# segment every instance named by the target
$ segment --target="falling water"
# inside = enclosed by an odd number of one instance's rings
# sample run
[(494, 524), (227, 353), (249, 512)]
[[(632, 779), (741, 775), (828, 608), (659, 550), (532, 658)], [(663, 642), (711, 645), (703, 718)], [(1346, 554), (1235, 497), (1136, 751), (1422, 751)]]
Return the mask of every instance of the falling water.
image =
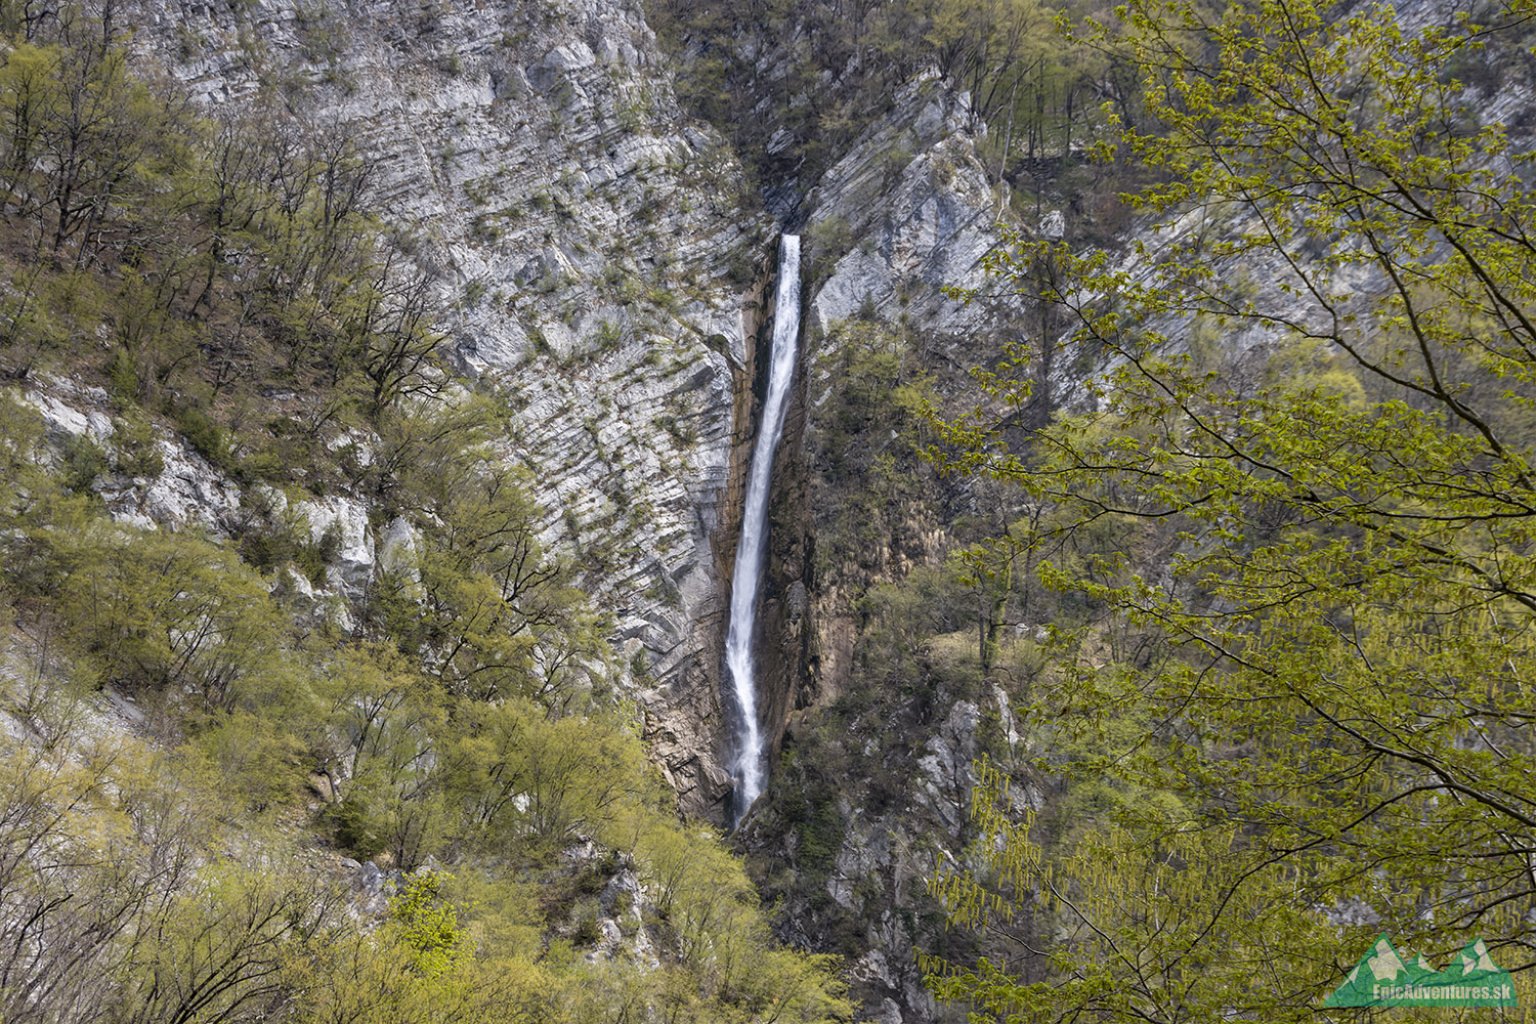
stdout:
[(800, 311), (800, 237), (786, 234), (782, 236), (771, 352), (772, 361), (768, 389), (752, 454), (740, 536), (732, 579), (730, 617), (726, 645), (726, 660), (738, 712), (738, 725), (734, 771), (737, 820), (745, 814), (763, 790), (765, 767), (762, 735), (758, 715), (753, 645), (758, 598), (764, 573), (770, 481), (775, 450), (783, 429), (787, 400), (796, 360)]

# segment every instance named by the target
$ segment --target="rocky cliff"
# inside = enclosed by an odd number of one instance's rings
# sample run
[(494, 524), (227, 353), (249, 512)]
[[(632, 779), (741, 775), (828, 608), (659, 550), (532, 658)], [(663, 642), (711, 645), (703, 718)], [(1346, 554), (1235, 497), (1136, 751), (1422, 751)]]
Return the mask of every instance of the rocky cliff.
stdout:
[[(678, 108), (668, 69), (638, 4), (599, 2), (549, 4), (155, 3), (143, 10), (137, 45), (156, 54), (200, 101), (215, 109), (277, 90), (305, 130), (343, 135), (370, 166), (366, 203), (388, 216), (397, 244), (448, 307), (454, 363), (517, 410), (504, 455), (531, 470), (546, 517), (545, 539), (578, 561), (583, 587), (612, 618), (616, 661), (630, 667), (656, 756), (689, 813), (719, 818), (728, 780), (720, 765), (718, 662), (721, 592), (734, 534), (732, 496), (750, 431), (752, 362), (774, 231), (723, 136)], [(345, 527), (360, 553), (383, 542), (354, 503)], [(365, 586), (372, 559), (359, 556), (356, 583)]]
[[(449, 308), (454, 363), (517, 410), (504, 453), (532, 471), (546, 517), (545, 538), (578, 560), (583, 587), (613, 616), (616, 661), (631, 668), (654, 751), (689, 813), (719, 818), (725, 793), (718, 671), (723, 587), (733, 552), (737, 494), (753, 420), (754, 353), (765, 319), (774, 224), (723, 134), (684, 110), (675, 97), (676, 64), (663, 53), (638, 4), (597, 2), (507, 6), (259, 3), (147, 3), (135, 44), (158, 57), (199, 101), (215, 109), (280, 92), (287, 113), (309, 131), (346, 137), (370, 165), (367, 204), (387, 214), (398, 245)], [(939, 288), (973, 277), (1001, 207), (967, 139), (964, 100), (929, 78), (911, 83), (793, 209), (811, 240), (810, 332), (815, 340), (871, 303), (889, 320), (921, 325), (946, 347), (975, 335), (983, 315), (944, 297)], [(808, 534), (799, 449), (807, 412), (802, 400), (792, 411), (776, 493), (776, 560), (764, 630), (784, 652), (771, 662), (769, 730), (780, 731), (792, 706), (812, 700), (803, 672), (811, 647), (799, 624), (806, 605)], [(156, 520), (229, 518), (239, 492), (175, 445), (176, 461), (166, 478), (195, 493), (181, 501), (122, 499)], [(334, 521), (345, 536), (352, 597), (365, 588), (388, 526), (368, 526), (366, 503), (337, 497), (311, 523), (319, 531)]]
[[(512, 412), (498, 448), (508, 464), (527, 467), (541, 509), (543, 542), (572, 560), (580, 585), (608, 615), (613, 664), (645, 714), (645, 738), (686, 814), (721, 821), (728, 782), (719, 678), (725, 591), (757, 402), (773, 239), (782, 221), (805, 233), (808, 257), (805, 351), (775, 479), (769, 580), (763, 618), (764, 712), (777, 763), (782, 748), (789, 787), (776, 784), (742, 842), (762, 863), (764, 887), (786, 896), (783, 933), (801, 944), (850, 954), (859, 993), (879, 1020), (929, 1020), (935, 1011), (910, 957), (914, 944), (939, 934), (921, 882), (963, 839), (970, 761), (1009, 716), (1006, 696), (925, 671), (909, 675), (892, 701), (857, 677), (869, 591), (941, 556), (974, 498), (903, 465), (924, 492), (910, 491), (877, 516), (878, 541), (851, 560), (835, 522), (847, 503), (870, 497), (827, 468), (829, 418), (839, 409), (857, 345), (848, 325), (869, 325), (900, 339), (907, 376), (933, 375), (940, 393), (973, 361), (977, 348), (1010, 329), (1007, 308), (954, 301), (943, 289), (975, 283), (1007, 195), (978, 158), (967, 100), (930, 73), (906, 83), (850, 142), (829, 153), (824, 142), (775, 133), (772, 158), (737, 156), (721, 127), (710, 126), (676, 99), (681, 69), (629, 0), (560, 0), (551, 4), (146, 0), (132, 12), (134, 39), (213, 114), (250, 105), (315, 136), (353, 145), (368, 169), (364, 202), (390, 227), (390, 243), (437, 296), (450, 331), (451, 363), (466, 385), (496, 395)], [(261, 502), (173, 434), (157, 438), (164, 469), (103, 495), (117, 516), (145, 525), (199, 524), (232, 537), (261, 515), (301, 514), (330, 567), (322, 579), (289, 582), (344, 629), (377, 579), (412, 548), (409, 518), (379, 518), (365, 493), (261, 494)], [(105, 396), (61, 381), (39, 382), (30, 395), (59, 439), (106, 436)], [(744, 165), (795, 168), (797, 146), (821, 145), (817, 159), (783, 181), (752, 184)], [(816, 737), (847, 728), (838, 759)], [(755, 59), (770, 72), (783, 54), (765, 45)]]
[[(964, 855), (972, 759), (1014, 732), (1008, 695), (949, 668), (965, 658), (916, 652), (900, 666), (883, 665), (879, 651), (916, 642), (884, 629), (873, 603), (917, 570), (939, 563), (954, 544), (954, 524), (982, 509), (970, 490), (940, 479), (915, 454), (917, 419), (902, 407), (901, 389), (920, 383), (938, 403), (961, 385), (965, 367), (988, 358), (989, 346), (1009, 337), (1019, 312), (1005, 303), (964, 303), (944, 289), (981, 283), (981, 258), (997, 245), (1006, 199), (979, 160), (964, 100), (933, 78), (922, 78), (903, 89), (889, 113), (870, 125), (807, 197), (810, 277), (803, 388), (776, 486), (775, 574), (766, 603), (769, 644), (777, 644), (775, 717), (786, 725), (779, 776), (743, 839), (766, 890), (782, 900), (781, 929), (794, 942), (844, 953), (869, 1020), (930, 1021), (943, 1016), (924, 989), (913, 951), (944, 947), (948, 939), (924, 884), (936, 865)], [(935, 615), (954, 596), (934, 593)]]

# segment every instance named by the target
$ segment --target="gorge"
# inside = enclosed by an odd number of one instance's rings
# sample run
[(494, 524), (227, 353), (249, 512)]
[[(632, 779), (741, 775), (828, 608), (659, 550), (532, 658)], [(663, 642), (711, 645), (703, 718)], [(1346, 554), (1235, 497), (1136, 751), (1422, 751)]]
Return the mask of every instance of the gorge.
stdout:
[(746, 815), (763, 790), (766, 759), (759, 717), (754, 645), (757, 637), (757, 607), (763, 582), (764, 560), (768, 547), (768, 515), (774, 455), (782, 435), (789, 394), (796, 367), (800, 327), (800, 236), (785, 234), (780, 241), (768, 383), (754, 441), (730, 591), (729, 626), (725, 643), (726, 661), (737, 717), (732, 825)]
[(1478, 924), (1496, 956), (1533, 946), (1529, 892), (1530, 721), (1531, 429), (1530, 160), (1536, 73), (1526, 0), (1475, 6), (1486, 32), (1426, 1), (1233, 3), (1223, 21), (1193, 1), (958, 0), (0, 0), (0, 774), (0, 1020), (331, 1024), (834, 1024), (957, 1024), (968, 1019), (1304, 1022), (1357, 939), (1389, 926), (1440, 962)]
[[(130, 337), (152, 339), (110, 365), (34, 334), (4, 350), (42, 464), (85, 452), (78, 487), (106, 524), (78, 537), (121, 537), (84, 559), (118, 594), (153, 593), (139, 572), (219, 558), (242, 607), (262, 618), (215, 620), (243, 639), (224, 664), (184, 626), (152, 627), (172, 645), (163, 655), (102, 641), (79, 619), (61, 650), (97, 651), (78, 670), (50, 663), (45, 679), (99, 671), (105, 699), (75, 742), (132, 741), (188, 714), (189, 670), (229, 682), (210, 726), (181, 733), (195, 749), (242, 737), (212, 760), (236, 822), (252, 808), (294, 809), (327, 867), (379, 914), (426, 863), (497, 880), (486, 856), (522, 858), (518, 871), (605, 873), (610, 889), (560, 898), (530, 926), (626, 972), (661, 949), (656, 984), (716, 970), (677, 958), (673, 928), (728, 929), (757, 951), (736, 962), (770, 966), (758, 893), (775, 891), (771, 867), (750, 885), (693, 823), (742, 820), (782, 742), (794, 782), (806, 768), (807, 731), (853, 683), (846, 629), (851, 600), (813, 542), (829, 501), (813, 446), (845, 323), (871, 307), (930, 326), (934, 346), (992, 320), (943, 294), (994, 241), (991, 192), (962, 98), (933, 77), (907, 85), (827, 167), (786, 191), (805, 231), (784, 237), (778, 273), (763, 264), (779, 223), (726, 134), (685, 110), (673, 91), (686, 59), (664, 48), (635, 3), (579, 0), (482, 10), (158, 2), (133, 7), (130, 66), (163, 79), (209, 120), (154, 167), (195, 155), (186, 180), (223, 182), (225, 204), (157, 211), (178, 194), (132, 176), (136, 206), (162, 236), (215, 239), (195, 278), (155, 256), (125, 279), (160, 283), (174, 323), (218, 325), (192, 353), (108, 299)], [(744, 819), (734, 847), (749, 860), (808, 866), (772, 930), (800, 947), (845, 953), (858, 999), (884, 1019), (928, 1020), (936, 1013), (909, 958), (913, 936), (880, 920), (889, 895), (852, 891), (825, 871), (842, 846), (889, 879), (901, 904), (932, 860), (925, 849), (868, 862), (863, 831), (807, 838), (793, 854), (770, 851), (807, 833), (775, 811)], [(967, 696), (921, 784), (914, 820), (953, 818), (964, 799), (949, 780), (975, 747)], [(634, 743), (656, 767), (685, 823), (620, 826), (650, 820), (625, 793), (648, 791)], [(869, 922), (859, 938), (827, 940), (827, 908)], [(188, 582), (134, 615), (167, 615), (202, 593)], [(118, 234), (93, 235), (91, 265), (116, 268)], [(353, 401), (352, 379), (402, 389), (400, 399)], [(621, 989), (571, 980), (582, 999), (622, 999)], [(109, 552), (143, 550), (192, 545), (164, 563)], [(134, 145), (179, 139), (182, 127), (160, 125)], [(221, 377), (202, 360), (238, 342)], [(184, 297), (171, 282), (210, 279), (213, 287)]]

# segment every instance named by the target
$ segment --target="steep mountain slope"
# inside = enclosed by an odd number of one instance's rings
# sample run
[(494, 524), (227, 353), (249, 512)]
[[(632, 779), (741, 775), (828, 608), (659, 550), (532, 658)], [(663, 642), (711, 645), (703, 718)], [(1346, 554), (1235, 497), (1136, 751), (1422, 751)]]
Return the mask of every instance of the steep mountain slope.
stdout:
[[(962, 330), (971, 344), (945, 351), (942, 308), (904, 322), (893, 308), (910, 291), (889, 285), (888, 268), (855, 242), (814, 302), (848, 321), (821, 354), (828, 381), (810, 386), (812, 409), (806, 429), (810, 530), (817, 570), (808, 586), (805, 661), (821, 686), (818, 704), (795, 718), (777, 788), (746, 838), (766, 887), (784, 896), (786, 933), (830, 944), (858, 958), (856, 978), (867, 1009), (899, 1021), (957, 1012), (925, 1001), (909, 951), (913, 946), (975, 960), (964, 931), (944, 932), (922, 880), (963, 860), (971, 832), (972, 757), (983, 753), (1011, 780), (1007, 808), (1014, 822), (1041, 811), (1037, 836), (1071, 829), (1070, 816), (1103, 797), (1091, 781), (1070, 795), (1034, 772), (1029, 763), (1073, 756), (1070, 737), (1057, 734), (1044, 750), (1033, 746), (1054, 729), (1050, 721), (1018, 722), (1011, 711), (1052, 674), (1051, 632), (1070, 629), (1087, 608), (1042, 591), (1027, 559), (1049, 507), (1016, 492), (995, 492), (982, 481), (927, 479), (914, 451), (933, 439), (912, 409), (925, 397), (943, 413), (959, 407), (945, 401), (963, 386), (956, 364), (1032, 379), (1032, 397), (1005, 388), (983, 411), (1028, 466), (1027, 428), (1042, 426), (1051, 408), (1073, 404), (1073, 386), (1096, 365), (1045, 361), (1056, 336), (1030, 303), (990, 308), (985, 292), (965, 315), (980, 318)], [(1325, 321), (1328, 313), (1296, 282), (1317, 267), (1329, 240), (1299, 237), (1283, 248), (1234, 244), (1215, 275), (1242, 300), (1277, 314), (1272, 322), (1190, 320), (1185, 310), (1164, 308), (1136, 326), (1167, 332), (1171, 346), (1235, 388), (1304, 365), (1307, 351), (1285, 327)], [(1108, 234), (1118, 248), (1148, 247), (1114, 265), (1137, 281), (1168, 247), (1196, 239), (1229, 241), (1263, 226), (1226, 207), (1166, 224), (1147, 217), (1116, 237), (1073, 212), (1096, 207), (1062, 169), (1044, 176), (1064, 211), (1041, 219), (1036, 237), (1068, 236), (1083, 251)], [(1480, 116), (1507, 126), (1518, 150), (1529, 149), (1530, 102), (1528, 37), (1518, 21), (1511, 42), (1480, 63), (1443, 70), (1438, 82), (1462, 81), (1468, 92), (1451, 92), (1458, 133)], [(1095, 624), (1076, 654), (1085, 676), (1120, 659), (1129, 678), (1142, 681), (1154, 647), (1131, 618)], [(1031, 899), (1016, 892), (1010, 897), (1025, 916), (994, 927), (1005, 936), (988, 953), (1024, 983), (1046, 980), (1044, 959), (1034, 953), (1052, 939), (1032, 932)], [(1095, 539), (1090, 526), (1080, 539), (1084, 557), (1131, 558), (1160, 587), (1181, 553), (1175, 538), (1141, 549), (1134, 533)], [(1342, 259), (1329, 280), (1347, 314), (1389, 293), (1394, 283), (1380, 270)], [(1447, 13), (1431, 4), (1403, 3), (1399, 12), (1410, 29), (1439, 24)], [(1501, 150), (1492, 165), (1502, 184), (1527, 178), (1523, 157), (1506, 161)], [(1013, 265), (1022, 288), (1046, 288), (1027, 262)], [(974, 281), (974, 264), (947, 267), (951, 283)], [(1130, 913), (1160, 905), (1161, 893), (1141, 891)], [(1060, 564), (1073, 565), (1077, 541), (1051, 552)], [(1089, 893), (1103, 864), (1083, 865)], [(1028, 341), (1022, 356), (996, 343)], [(1134, 479), (1118, 497), (1135, 504)]]
[(581, 584), (613, 618), (616, 662), (634, 666), (654, 748), (689, 813), (719, 817), (724, 793), (717, 670), (722, 573), (733, 533), (732, 483), (749, 425), (751, 361), (771, 236), (726, 142), (701, 123), (687, 121), (672, 97), (670, 77), (637, 5), (622, 3), (508, 5), (491, 10), (465, 5), (188, 3), (147, 8), (137, 44), (157, 54), (201, 101), (216, 109), (274, 90), (291, 96), (292, 116), (308, 129), (345, 135), (369, 167), (367, 205), (388, 214), (402, 252), (448, 306), (453, 359), (516, 408), (505, 457), (531, 470), (545, 519), (543, 538), (575, 557)]
[[(675, 1019), (845, 1015), (826, 962), (775, 949), (747, 877), (710, 829), (677, 819), (719, 813), (717, 690), (697, 651), (720, 641), (709, 621), (733, 435), (747, 430), (748, 378), (758, 287), (750, 253), (732, 282), (730, 260), (753, 244), (726, 192), (688, 195), (678, 166), (706, 137), (570, 133), (575, 156), (526, 203), (543, 216), (502, 249), (497, 230), (437, 224), (432, 216), (477, 184), (449, 177), (450, 198), (434, 197), (431, 106), (399, 110), (371, 136), (344, 73), (374, 71), (414, 104), (421, 81), (455, 83), (463, 67), (372, 62), (376, 37), (322, 32), (334, 11), (234, 8), (149, 12), (111, 7), (6, 10), (0, 96), (23, 128), (6, 140), (0, 469), (6, 786), (5, 1017), (18, 1020), (152, 1017), (502, 1019), (507, 1009), (571, 1020), (663, 1004)], [(532, 138), (553, 149), (557, 114), (539, 110), (533, 135), (488, 88), (472, 95), (505, 130), (488, 144), (527, 171)], [(640, 55), (564, 26), (528, 43), (579, 70), (597, 62), (585, 38), (621, 64)], [(509, 13), (501, 39), (545, 23), (549, 9)], [(583, 228), (556, 233), (578, 195), (592, 206)], [(600, 21), (645, 38), (639, 21), (603, 8)], [(489, 251), (507, 261), (488, 277), (463, 271)], [(654, 222), (697, 245), (655, 245)], [(487, 356), (477, 315), (504, 346)], [(385, 35), (405, 23), (376, 10)]]
[[(432, 295), (448, 334), (442, 383), (457, 402), (479, 392), (499, 409), (485, 461), (527, 480), (536, 537), (598, 611), (600, 704), (639, 704), (645, 741), (688, 817), (722, 821), (729, 782), (719, 676), (721, 621), (764, 342), (776, 215), (805, 233), (808, 259), (806, 352), (774, 485), (773, 536), (763, 625), (765, 721), (777, 757), (774, 787), (741, 838), (768, 893), (785, 896), (779, 930), (801, 945), (847, 953), (869, 1012), (886, 1021), (932, 1019), (911, 950), (944, 941), (922, 880), (964, 847), (973, 756), (1011, 751), (1016, 737), (1007, 689), (994, 683), (971, 643), (978, 594), (950, 555), (1007, 523), (1006, 509), (982, 488), (941, 480), (921, 461), (924, 401), (943, 405), (1024, 315), (1008, 297), (964, 305), (942, 289), (980, 284), (979, 261), (1000, 239), (993, 222), (1012, 217), (1008, 190), (983, 161), (984, 127), (954, 83), (913, 65), (892, 64), (892, 98), (862, 79), (855, 119), (824, 131), (798, 115), (847, 83), (806, 71), (804, 34), (745, 41), (770, 88), (757, 97), (748, 78), (737, 81), (739, 108), (764, 115), (744, 137), (698, 118), (675, 98), (690, 59), (662, 49), (635, 2), (574, 0), (485, 7), (466, 3), (145, 2), (112, 10), (133, 44), (214, 120), (254, 115), (238, 129), (316, 140), (358, 161), (357, 204), (381, 216), (391, 266)], [(121, 523), (173, 532), (209, 528), (215, 540), (260, 554), (279, 598), (310, 610), (306, 626), (352, 640), (390, 613), (409, 621), (412, 576), (446, 524), (436, 508), (384, 499), (365, 468), (392, 443), (365, 422), (340, 426), (317, 412), (321, 473), (289, 473), (281, 487), (222, 462), (215, 446), (163, 410), (137, 441), (119, 421), (111, 381), (24, 377), (25, 399), (43, 413), (55, 466), (97, 447), (158, 453), (83, 483)], [(611, 952), (609, 924), (641, 955), (619, 900), (605, 888), (589, 923)], [(327, 804), (350, 779), (328, 765), (313, 782)], [(296, 396), (272, 386), (260, 400), (286, 409)], [(217, 261), (236, 280), (245, 255), (231, 250)], [(291, 526), (300, 534), (296, 554), (272, 542)], [(738, 157), (728, 139), (763, 147)]]
[[(948, 948), (938, 909), (925, 892), (933, 867), (960, 855), (966, 841), (971, 761), (1013, 731), (1005, 692), (979, 683), (958, 642), (936, 660), (917, 646), (933, 629), (961, 630), (968, 601), (937, 571), (956, 544), (955, 525), (982, 510), (972, 489), (942, 480), (921, 460), (923, 401), (943, 402), (965, 379), (965, 369), (1012, 334), (1021, 312), (1008, 301), (965, 303), (947, 296), (946, 287), (980, 284), (980, 261), (998, 242), (999, 198), (977, 154), (964, 100), (933, 79), (915, 81), (826, 174), (807, 200), (815, 275), (810, 286), (802, 418), (787, 455), (775, 547), (784, 553), (782, 572), (768, 598), (769, 644), (779, 643), (784, 699), (776, 709), (788, 725), (779, 775), (742, 840), (767, 891), (783, 900), (780, 928), (795, 942), (846, 954), (869, 1020), (932, 1021), (939, 1011), (923, 988), (913, 949)], [(880, 602), (897, 595), (914, 573), (931, 583), (915, 619)]]
[[(752, 357), (763, 327), (771, 225), (723, 136), (685, 115), (673, 97), (672, 67), (635, 5), (574, 4), (484, 10), (445, 6), (403, 11), (392, 5), (150, 5), (136, 39), (213, 109), (276, 92), (300, 125), (346, 136), (369, 166), (367, 203), (390, 215), (397, 244), (448, 307), (453, 359), (514, 406), (505, 457), (531, 469), (544, 517), (543, 540), (573, 555), (581, 584), (614, 618), (615, 662), (634, 669), (652, 744), (689, 813), (719, 817), (725, 784), (718, 677), (721, 591), (734, 539), (734, 500), (751, 425)], [(812, 263), (811, 314), (817, 339), (867, 306), (930, 337), (918, 364), (962, 366), (981, 329), (1007, 318), (944, 298), (940, 288), (973, 282), (1002, 206), (974, 152), (969, 109), (943, 82), (913, 81), (800, 204)], [(804, 553), (795, 476), (804, 470), (792, 456), (780, 468), (778, 550)], [(358, 555), (353, 590), (365, 590), (384, 539), (353, 504), (344, 531)], [(802, 642), (777, 619), (805, 569), (790, 554), (773, 585), (765, 636), (783, 636), (786, 655)], [(796, 655), (780, 660), (768, 719), (776, 732), (792, 703), (807, 701)]]

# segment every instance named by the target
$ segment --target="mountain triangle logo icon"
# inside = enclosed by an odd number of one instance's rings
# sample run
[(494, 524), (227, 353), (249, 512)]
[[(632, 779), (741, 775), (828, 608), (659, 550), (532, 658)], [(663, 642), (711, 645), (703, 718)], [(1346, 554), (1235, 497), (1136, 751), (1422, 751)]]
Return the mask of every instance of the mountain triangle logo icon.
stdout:
[(1387, 934), (1383, 933), (1339, 986), (1325, 998), (1323, 1005), (1328, 1008), (1406, 1006), (1486, 1006), (1515, 1007), (1517, 1003), (1511, 975), (1494, 963), (1483, 940), (1479, 938), (1472, 940), (1443, 971), (1435, 971), (1423, 956), (1406, 956), (1399, 953)]

